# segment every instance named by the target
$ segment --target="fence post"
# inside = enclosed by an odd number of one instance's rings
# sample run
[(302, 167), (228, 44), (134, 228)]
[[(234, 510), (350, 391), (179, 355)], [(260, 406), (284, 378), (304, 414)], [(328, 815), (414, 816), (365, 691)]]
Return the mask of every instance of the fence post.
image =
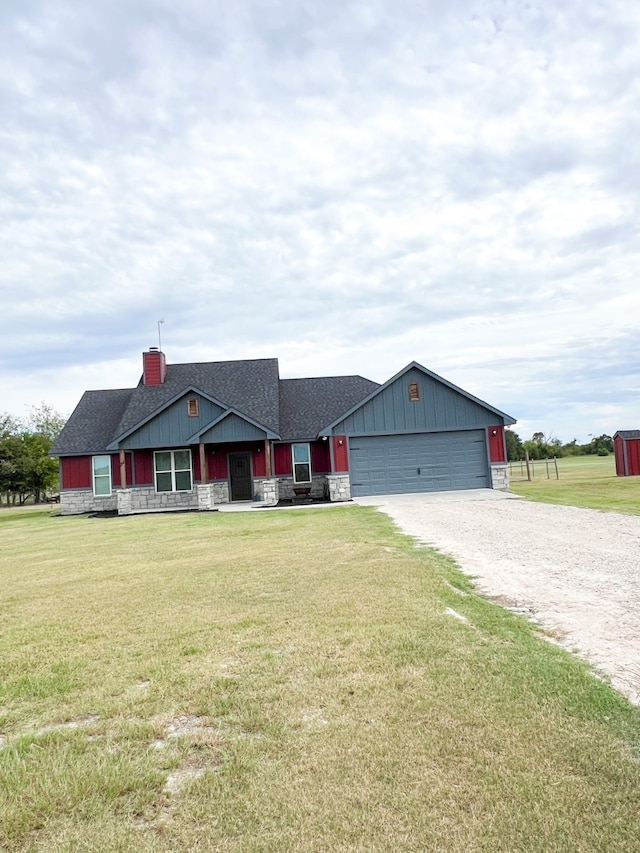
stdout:
[(532, 480), (532, 476), (530, 463), (528, 451), (526, 449), (525, 451), (525, 458), (527, 474), (527, 480), (530, 481)]

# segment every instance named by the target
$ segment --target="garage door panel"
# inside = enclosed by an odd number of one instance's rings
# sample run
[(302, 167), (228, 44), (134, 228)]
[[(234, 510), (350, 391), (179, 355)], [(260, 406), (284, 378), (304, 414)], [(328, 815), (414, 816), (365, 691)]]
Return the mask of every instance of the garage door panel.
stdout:
[(362, 495), (417, 493), (443, 490), (490, 487), (490, 481), (484, 430), (446, 432), (410, 435), (351, 438), (350, 443), (352, 493), (355, 497)]

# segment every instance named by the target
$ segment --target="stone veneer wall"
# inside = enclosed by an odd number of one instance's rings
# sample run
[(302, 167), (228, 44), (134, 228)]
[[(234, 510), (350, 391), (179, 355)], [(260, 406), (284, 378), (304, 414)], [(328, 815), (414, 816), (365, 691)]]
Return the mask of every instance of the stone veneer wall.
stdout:
[(198, 494), (196, 490), (185, 492), (165, 492), (157, 493), (152, 485), (143, 487), (136, 487), (118, 492), (118, 509), (120, 514), (142, 513), (158, 511), (198, 509)]
[[(292, 500), (296, 497), (293, 491), (293, 487), (305, 487), (309, 485), (304, 483), (294, 484), (293, 477), (279, 477), (277, 481), (279, 494), (278, 499), (288, 500)], [(322, 499), (326, 493), (325, 489), (328, 477), (325, 475), (318, 475), (312, 477), (310, 497)]]
[(79, 490), (63, 490), (60, 494), (60, 513), (63, 515), (73, 515), (93, 512), (110, 511), (116, 510), (117, 506), (117, 499), (115, 493), (110, 496), (98, 497), (94, 496), (91, 489), (83, 489)]
[(225, 503), (229, 503), (229, 485), (227, 481), (215, 481), (211, 483), (213, 503), (216, 504)]
[(350, 476), (347, 472), (341, 474), (328, 474), (327, 479), (329, 490), (329, 494), (331, 502), (351, 501), (350, 480)]
[(509, 468), (508, 463), (491, 464), (491, 476), (492, 488), (498, 490), (507, 491), (509, 488)]
[(254, 478), (254, 495), (257, 501), (261, 501), (269, 505), (277, 505), (279, 498), (279, 481), (275, 478)]

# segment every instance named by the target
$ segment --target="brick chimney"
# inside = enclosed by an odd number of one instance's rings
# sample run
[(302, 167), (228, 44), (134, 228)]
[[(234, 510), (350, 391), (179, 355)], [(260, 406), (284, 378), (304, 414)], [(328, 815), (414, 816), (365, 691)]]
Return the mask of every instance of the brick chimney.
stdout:
[(148, 352), (143, 353), (143, 385), (159, 385), (163, 384), (166, 374), (166, 361), (164, 353), (160, 351), (157, 347), (150, 347)]

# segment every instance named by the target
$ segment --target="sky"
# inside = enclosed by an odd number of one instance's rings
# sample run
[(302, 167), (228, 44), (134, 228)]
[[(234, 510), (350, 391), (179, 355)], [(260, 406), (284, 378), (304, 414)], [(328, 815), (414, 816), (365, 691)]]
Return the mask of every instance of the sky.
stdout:
[(281, 378), (358, 373), (381, 383), (414, 360), (518, 420), (515, 430), (524, 440), (537, 431), (565, 441), (640, 427), (640, 5), (626, 0), (233, 0), (45, 0), (1, 0), (0, 19), (0, 409), (20, 417), (42, 401), (69, 415), (85, 389), (133, 387), (141, 375), (142, 352), (160, 341), (169, 363), (279, 357)]

